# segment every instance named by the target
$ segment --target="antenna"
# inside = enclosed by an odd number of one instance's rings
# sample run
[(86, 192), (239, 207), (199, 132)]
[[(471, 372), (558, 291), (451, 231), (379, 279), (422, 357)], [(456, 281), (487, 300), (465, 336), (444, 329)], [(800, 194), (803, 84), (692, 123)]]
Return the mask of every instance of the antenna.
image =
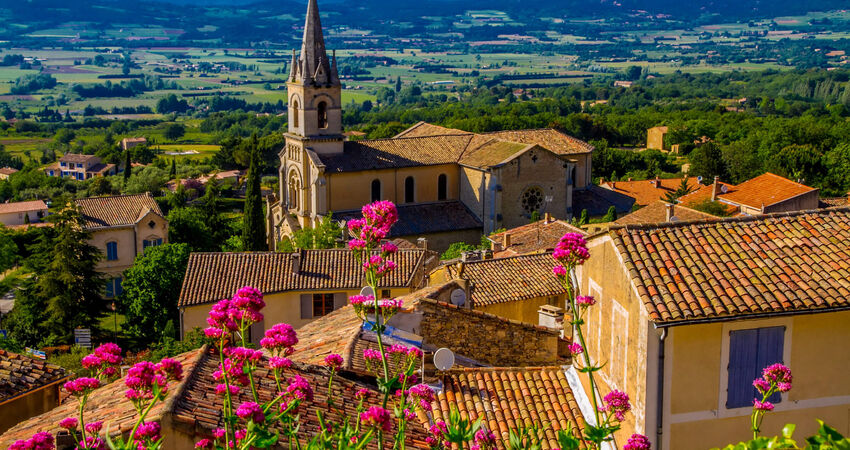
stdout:
[(452, 368), (455, 362), (455, 357), (453, 353), (450, 349), (446, 348), (440, 348), (434, 353), (433, 357), (434, 365), (438, 370), (443, 371), (448, 370)]
[(464, 307), (466, 300), (466, 292), (462, 289), (458, 288), (451, 292), (450, 300), (452, 304), (459, 307)]

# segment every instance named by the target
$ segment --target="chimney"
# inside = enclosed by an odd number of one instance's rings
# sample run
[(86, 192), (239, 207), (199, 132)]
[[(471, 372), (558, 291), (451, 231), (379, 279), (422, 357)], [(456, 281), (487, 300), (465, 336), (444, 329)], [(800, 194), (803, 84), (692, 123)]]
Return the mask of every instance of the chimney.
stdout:
[(417, 239), (417, 247), (421, 248), (425, 250), (428, 250), (428, 242), (427, 238), (423, 237), (421, 237)]
[(714, 176), (714, 181), (712, 187), (711, 201), (716, 201), (717, 199), (718, 184), (719, 176)]
[(655, 178), (655, 187), (657, 188), (661, 188), (660, 178), (661, 177), (657, 176)]
[(511, 238), (509, 232), (504, 232), (503, 235), (502, 246), (503, 250), (507, 250), (511, 245)]
[(564, 311), (561, 307), (546, 304), (542, 305), (538, 311), (538, 324), (544, 327), (561, 331), (563, 330)]
[(548, 212), (544, 214), (544, 224), (547, 224), (553, 221), (553, 219), (551, 215)]
[(599, 182), (599, 184), (600, 186), (604, 184), (605, 182), (605, 181), (604, 177), (600, 177)]
[(294, 274), (299, 274), (301, 266), (302, 256), (301, 250), (297, 250), (290, 255), (291, 261), (291, 269)]
[(669, 222), (671, 221), (673, 216), (674, 216), (674, 204), (671, 204), (667, 203), (669, 204), (665, 204), (666, 210), (666, 217), (665, 221)]

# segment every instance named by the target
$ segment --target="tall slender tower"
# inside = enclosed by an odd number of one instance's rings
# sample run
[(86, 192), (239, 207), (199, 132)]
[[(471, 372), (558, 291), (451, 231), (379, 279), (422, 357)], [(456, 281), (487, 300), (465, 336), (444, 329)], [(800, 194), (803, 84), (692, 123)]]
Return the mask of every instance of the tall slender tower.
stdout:
[(343, 142), (341, 118), (341, 85), (338, 74), (336, 56), (329, 60), (325, 47), (317, 0), (309, 0), (300, 55), (293, 53), (290, 76), (287, 83), (289, 108), (289, 119), (287, 139), (287, 146), (291, 142), (301, 148), (309, 148), (319, 154), (339, 153), (343, 152)]

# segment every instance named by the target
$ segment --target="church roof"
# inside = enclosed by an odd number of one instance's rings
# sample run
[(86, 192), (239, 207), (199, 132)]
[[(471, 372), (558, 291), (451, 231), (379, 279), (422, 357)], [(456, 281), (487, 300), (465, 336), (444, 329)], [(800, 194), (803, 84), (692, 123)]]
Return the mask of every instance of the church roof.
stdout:
[[(413, 236), (434, 233), (474, 229), (481, 229), (484, 225), (461, 201), (445, 201), (439, 202), (397, 206), (399, 221), (391, 228), (389, 238), (404, 236)], [(349, 220), (363, 217), (360, 210), (333, 212), (334, 220)]]

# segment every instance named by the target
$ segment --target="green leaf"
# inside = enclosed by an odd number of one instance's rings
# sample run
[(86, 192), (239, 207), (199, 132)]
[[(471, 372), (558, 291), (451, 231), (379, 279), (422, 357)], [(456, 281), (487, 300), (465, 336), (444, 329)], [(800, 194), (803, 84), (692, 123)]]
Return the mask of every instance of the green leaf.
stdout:
[(788, 439), (792, 438), (793, 434), (795, 430), (796, 426), (795, 424), (787, 424), (783, 427), (782, 432), (782, 436)]

